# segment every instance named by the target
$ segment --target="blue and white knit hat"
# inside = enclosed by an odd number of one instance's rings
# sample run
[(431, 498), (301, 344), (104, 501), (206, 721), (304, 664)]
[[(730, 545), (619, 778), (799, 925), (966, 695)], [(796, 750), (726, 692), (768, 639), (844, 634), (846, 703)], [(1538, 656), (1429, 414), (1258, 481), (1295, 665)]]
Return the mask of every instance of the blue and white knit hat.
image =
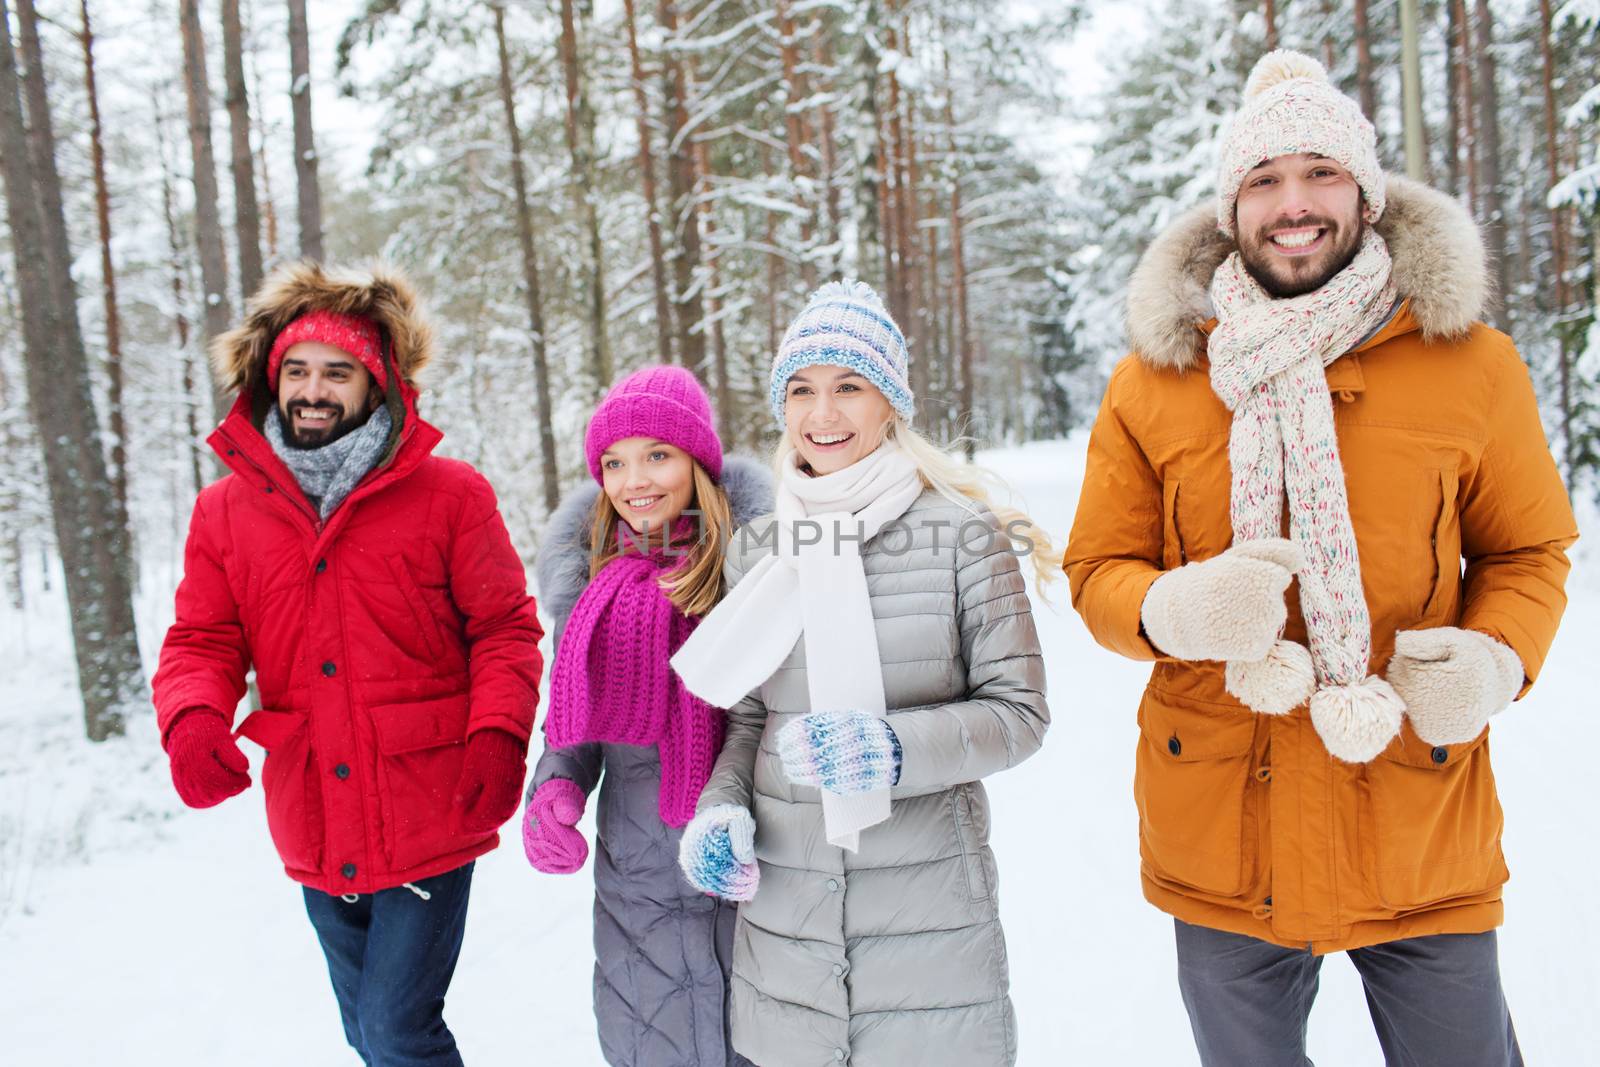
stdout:
[(867, 378), (888, 400), (898, 414), (908, 421), (914, 417), (915, 400), (908, 383), (909, 354), (904, 337), (875, 291), (864, 282), (848, 279), (825, 284), (815, 291), (788, 328), (773, 362), (770, 384), (770, 401), (775, 420), (783, 426), (788, 380), (802, 368), (816, 365), (843, 366)]

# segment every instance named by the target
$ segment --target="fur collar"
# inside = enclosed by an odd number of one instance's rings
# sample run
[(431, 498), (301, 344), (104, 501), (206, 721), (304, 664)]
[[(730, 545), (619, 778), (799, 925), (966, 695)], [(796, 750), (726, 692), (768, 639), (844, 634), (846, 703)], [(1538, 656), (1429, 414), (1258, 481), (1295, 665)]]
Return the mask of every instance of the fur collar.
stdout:
[(395, 269), (377, 263), (364, 270), (333, 270), (308, 260), (287, 264), (272, 271), (248, 303), (243, 323), (213, 339), (209, 353), (219, 377), (229, 391), (249, 390), (253, 395), (266, 396), (266, 365), (271, 346), (279, 332), (299, 315), (314, 309), (367, 316), (378, 324), (388, 344), (388, 354), (403, 381), (414, 390), (417, 375), (432, 357), (432, 332), (421, 311), (418, 296), (409, 281)]
[[(1426, 341), (1448, 340), (1463, 335), (1482, 314), (1490, 293), (1484, 246), (1473, 218), (1453, 197), (1392, 173), (1387, 179), (1387, 208), (1375, 228), (1387, 243), (1394, 263), (1393, 277), (1400, 297), (1409, 299), (1411, 312)], [(1204, 337), (1199, 328), (1214, 317), (1208, 292), (1214, 270), (1237, 248), (1233, 239), (1217, 231), (1214, 202), (1187, 211), (1150, 245), (1129, 281), (1126, 325), (1132, 348), (1153, 368), (1184, 370), (1196, 365), (1204, 350)]]
[[(589, 581), (589, 537), (593, 506), (601, 489), (591, 480), (586, 480), (567, 494), (548, 522), (536, 557), (535, 570), (540, 604), (552, 619), (557, 642), (567, 619)], [(728, 456), (723, 463), (722, 486), (727, 495), (735, 527), (741, 526), (774, 509), (773, 477), (768, 466), (746, 457)]]

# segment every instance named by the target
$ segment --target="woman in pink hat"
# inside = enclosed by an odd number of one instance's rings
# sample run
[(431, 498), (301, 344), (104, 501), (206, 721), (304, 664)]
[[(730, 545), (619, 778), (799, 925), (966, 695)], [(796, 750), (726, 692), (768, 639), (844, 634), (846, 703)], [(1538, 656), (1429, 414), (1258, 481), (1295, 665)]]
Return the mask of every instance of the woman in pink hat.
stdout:
[(724, 457), (707, 396), (690, 371), (659, 365), (642, 369), (616, 383), (594, 412), (586, 436), (586, 457), (596, 485), (573, 490), (553, 515), (536, 562), (541, 603), (551, 614), (556, 645), (544, 750), (530, 787), (522, 834), (529, 863), (545, 873), (575, 873), (589, 852), (577, 825), (598, 782), (594, 1002), (601, 1047), (608, 1064), (632, 1067), (747, 1065), (727, 1041), (726, 997), (735, 905), (692, 889), (678, 873), (679, 841), (722, 745), (724, 713), (686, 692), (668, 661), (723, 593), (723, 552), (734, 528), (773, 507), (770, 475), (756, 461)]

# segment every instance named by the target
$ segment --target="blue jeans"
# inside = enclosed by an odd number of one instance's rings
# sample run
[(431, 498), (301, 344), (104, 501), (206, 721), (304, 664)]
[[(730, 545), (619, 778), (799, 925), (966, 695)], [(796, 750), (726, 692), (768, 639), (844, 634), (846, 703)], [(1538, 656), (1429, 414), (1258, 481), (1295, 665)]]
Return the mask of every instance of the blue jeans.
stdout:
[(413, 884), (428, 898), (403, 885), (351, 900), (303, 887), (307, 912), (323, 948), (348, 1041), (369, 1067), (461, 1067), (462, 1059), (442, 1015), (445, 994), (452, 978), (462, 944), (473, 864)]

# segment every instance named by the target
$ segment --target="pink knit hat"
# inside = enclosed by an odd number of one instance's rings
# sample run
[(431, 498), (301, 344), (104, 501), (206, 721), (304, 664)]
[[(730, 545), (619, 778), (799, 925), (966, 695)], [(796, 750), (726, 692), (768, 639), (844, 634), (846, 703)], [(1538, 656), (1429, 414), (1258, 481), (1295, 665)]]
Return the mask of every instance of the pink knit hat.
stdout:
[(699, 462), (713, 479), (720, 479), (723, 463), (722, 445), (714, 426), (709, 398), (693, 374), (684, 368), (673, 366), (647, 366), (616, 382), (595, 410), (586, 433), (585, 450), (589, 468), (596, 482), (604, 484), (599, 458), (615, 442), (633, 436), (648, 436), (682, 449)]
[(377, 325), (367, 317), (324, 310), (316, 310), (300, 315), (280, 331), (270, 350), (267, 365), (268, 386), (276, 393), (280, 368), (286, 352), (293, 345), (303, 342), (317, 342), (333, 346), (358, 359), (371, 373), (381, 388), (387, 388), (387, 377), (381, 355), (381, 338)]

